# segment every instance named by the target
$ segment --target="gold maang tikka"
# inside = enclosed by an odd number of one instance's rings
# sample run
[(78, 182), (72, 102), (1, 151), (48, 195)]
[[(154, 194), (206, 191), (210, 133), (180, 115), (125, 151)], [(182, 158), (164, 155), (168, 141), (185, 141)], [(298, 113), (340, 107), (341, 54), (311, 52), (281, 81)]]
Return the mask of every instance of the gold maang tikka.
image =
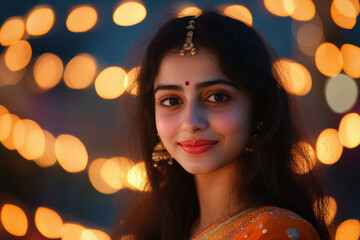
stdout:
[(194, 17), (189, 21), (189, 25), (185, 28), (189, 30), (187, 33), (187, 36), (184, 44), (183, 47), (179, 52), (181, 56), (184, 56), (186, 51), (190, 51), (191, 55), (193, 56), (197, 54), (197, 50), (194, 46), (193, 40), (193, 36), (194, 32), (192, 31), (196, 28), (195, 27), (193, 24), (195, 23), (195, 17)]
[(173, 160), (171, 156), (166, 149), (163, 144), (159, 136), (158, 134), (159, 141), (155, 146), (153, 150), (152, 157), (153, 162), (154, 162), (153, 166), (156, 168), (158, 167), (158, 162), (163, 160), (168, 161), (169, 166), (170, 165), (173, 165)]

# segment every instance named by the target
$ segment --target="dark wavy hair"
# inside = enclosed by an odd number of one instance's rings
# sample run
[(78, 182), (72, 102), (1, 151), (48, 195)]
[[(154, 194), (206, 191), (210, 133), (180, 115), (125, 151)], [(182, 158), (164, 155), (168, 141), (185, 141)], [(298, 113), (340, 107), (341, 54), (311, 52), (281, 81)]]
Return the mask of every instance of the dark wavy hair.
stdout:
[[(279, 80), (277, 71), (274, 67), (275, 58), (258, 32), (252, 27), (242, 22), (213, 11), (206, 11), (197, 17), (193, 40), (196, 47), (210, 51), (217, 57), (220, 67), (226, 77), (247, 91), (252, 97), (253, 129), (259, 121), (263, 123), (251, 153), (243, 153), (239, 158), (237, 171), (238, 175), (233, 187), (233, 196), (236, 201), (246, 202), (249, 207), (270, 205), (287, 209), (297, 213), (312, 224), (318, 232), (322, 239), (329, 239), (329, 234), (324, 222), (324, 216), (323, 211), (324, 201), (319, 201), (314, 205), (316, 199), (325, 199), (311, 172), (299, 175), (296, 169), (298, 156), (307, 164), (309, 157), (300, 144), (304, 139), (297, 129), (296, 109), (290, 96), (286, 93)], [(186, 27), (191, 17), (184, 17), (170, 20), (160, 28), (148, 45), (136, 83), (138, 90), (137, 129), (140, 136), (142, 155), (145, 162), (151, 191), (144, 193), (140, 201), (129, 214), (119, 230), (123, 234), (134, 234), (137, 239), (165, 239), (178, 240), (189, 239), (191, 226), (199, 213), (199, 206), (193, 176), (187, 172), (175, 161), (173, 166), (161, 165), (161, 169), (154, 168), (151, 156), (154, 147), (158, 139), (155, 123), (154, 90), (153, 86), (162, 60), (166, 54), (178, 54), (184, 42), (187, 31)]]

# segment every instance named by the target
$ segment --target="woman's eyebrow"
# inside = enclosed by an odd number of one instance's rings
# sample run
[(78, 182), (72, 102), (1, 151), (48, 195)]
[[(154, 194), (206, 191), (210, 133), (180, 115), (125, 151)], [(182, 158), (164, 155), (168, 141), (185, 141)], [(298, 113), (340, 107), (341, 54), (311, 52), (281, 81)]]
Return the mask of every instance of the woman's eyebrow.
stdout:
[(181, 86), (175, 85), (159, 85), (155, 88), (154, 93), (154, 94), (159, 90), (172, 90), (183, 91), (183, 88)]
[(213, 80), (200, 83), (196, 85), (196, 89), (199, 90), (203, 88), (205, 88), (213, 85), (222, 84), (228, 85), (237, 89), (239, 88), (238, 86), (233, 83), (223, 79), (217, 79)]
[[(224, 84), (235, 88), (238, 89), (238, 86), (233, 83), (223, 79), (214, 79), (216, 80), (212, 80), (204, 82), (198, 83), (196, 86), (196, 90), (200, 90), (207, 87), (219, 84)], [(154, 94), (159, 90), (171, 90), (184, 91), (183, 87), (178, 85), (159, 85), (155, 88), (154, 93)]]

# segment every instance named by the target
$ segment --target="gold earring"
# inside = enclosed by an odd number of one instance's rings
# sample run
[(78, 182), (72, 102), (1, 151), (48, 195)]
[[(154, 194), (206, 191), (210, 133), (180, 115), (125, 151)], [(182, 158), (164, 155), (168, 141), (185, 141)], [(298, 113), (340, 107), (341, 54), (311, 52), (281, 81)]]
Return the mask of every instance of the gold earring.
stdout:
[[(173, 160), (171, 156), (168, 152), (164, 146), (162, 142), (159, 138), (159, 141), (155, 146), (153, 150), (152, 157), (153, 162), (155, 163), (153, 165), (156, 169), (158, 166), (158, 162), (164, 160), (168, 161), (169, 166), (170, 165), (173, 165)], [(159, 137), (159, 134), (158, 136)]]
[(244, 153), (252, 153), (253, 151), (253, 146), (255, 141), (257, 137), (257, 136), (255, 133), (250, 139), (244, 151), (246, 152)]
[(246, 152), (244, 153), (252, 153), (253, 151), (253, 146), (255, 141), (258, 136), (259, 130), (260, 132), (261, 127), (263, 124), (263, 122), (259, 122), (256, 126), (254, 132), (254, 133), (251, 137), (244, 151)]

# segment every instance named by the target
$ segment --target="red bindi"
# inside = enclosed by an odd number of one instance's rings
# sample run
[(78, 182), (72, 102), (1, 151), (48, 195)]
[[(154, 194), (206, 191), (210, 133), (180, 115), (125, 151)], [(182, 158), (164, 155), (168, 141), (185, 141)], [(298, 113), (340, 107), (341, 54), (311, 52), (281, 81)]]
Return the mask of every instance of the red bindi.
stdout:
[(189, 86), (190, 82), (189, 84), (189, 81), (186, 81), (185, 84), (187, 86)]

